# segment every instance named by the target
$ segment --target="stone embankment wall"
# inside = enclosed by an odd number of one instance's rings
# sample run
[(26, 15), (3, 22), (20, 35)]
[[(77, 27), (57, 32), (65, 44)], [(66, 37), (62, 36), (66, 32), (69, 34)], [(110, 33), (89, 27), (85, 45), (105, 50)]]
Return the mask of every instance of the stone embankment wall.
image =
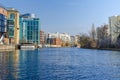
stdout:
[(14, 50), (15, 48), (15, 46), (13, 45), (0, 45), (0, 51), (3, 50)]

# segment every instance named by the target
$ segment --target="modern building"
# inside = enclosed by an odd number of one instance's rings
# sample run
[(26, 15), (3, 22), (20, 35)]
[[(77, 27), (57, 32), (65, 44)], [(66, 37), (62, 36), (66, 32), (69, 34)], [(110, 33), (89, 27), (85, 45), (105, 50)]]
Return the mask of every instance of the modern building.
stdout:
[(71, 40), (70, 35), (71, 34), (64, 33), (60, 33), (57, 32), (53, 33), (48, 33), (47, 36), (49, 38), (59, 38), (63, 41), (66, 42), (70, 42), (70, 38)]
[(54, 33), (45, 33), (45, 43), (48, 44), (53, 44), (55, 40), (53, 39), (60, 38), (60, 34), (57, 32)]
[(71, 44), (71, 38), (70, 34), (64, 33), (60, 33), (56, 32), (54, 33), (46, 33), (45, 36), (44, 40), (45, 38), (45, 43), (49, 45), (53, 45), (57, 47), (65, 46), (63, 47), (68, 46), (72, 45)]
[(113, 16), (109, 17), (109, 22), (110, 32), (111, 44), (115, 44), (117, 40), (117, 37), (120, 36), (120, 15), (116, 16)]
[(60, 38), (63, 42), (67, 43), (65, 42), (70, 43), (71, 39), (70, 36), (71, 35), (66, 33), (62, 33), (60, 34)]
[(7, 11), (8, 11), (7, 18), (7, 26), (8, 26), (7, 30), (9, 39), (9, 43), (12, 44), (19, 44), (19, 14), (18, 10), (17, 10), (13, 8), (8, 8)]
[(43, 44), (41, 45), (45, 44), (45, 35), (44, 31), (40, 30), (40, 44)]
[(0, 6), (0, 44), (3, 44), (4, 40), (3, 42), (4, 33), (8, 32), (7, 31), (7, 9), (1, 5)]
[(47, 33), (49, 34), (49, 38), (60, 38), (60, 33), (56, 32), (54, 33)]
[(53, 38), (53, 45), (57, 45), (61, 46), (62, 42), (63, 41), (59, 38)]
[(61, 46), (62, 42), (63, 41), (59, 38), (48, 38), (47, 40), (47, 44), (52, 45), (57, 45)]
[(34, 14), (31, 14), (27, 13), (29, 14), (24, 14), (20, 16), (20, 43), (31, 43), (40, 44), (40, 19), (35, 16)]

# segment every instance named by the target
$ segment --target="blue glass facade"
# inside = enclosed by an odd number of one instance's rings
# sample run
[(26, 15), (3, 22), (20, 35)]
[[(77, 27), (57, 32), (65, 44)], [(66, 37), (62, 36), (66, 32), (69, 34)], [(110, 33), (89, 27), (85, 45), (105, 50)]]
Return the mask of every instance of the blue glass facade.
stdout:
[(33, 18), (25, 16), (23, 17), (24, 16), (20, 17), (20, 42), (24, 42), (23, 43), (25, 42), (30, 43), (34, 43), (39, 44), (40, 42), (40, 25), (39, 18)]
[(6, 32), (7, 22), (6, 20), (6, 16), (2, 14), (0, 14), (0, 32)]
[(9, 38), (14, 38), (14, 19), (9, 19), (7, 20), (8, 26), (8, 32)]

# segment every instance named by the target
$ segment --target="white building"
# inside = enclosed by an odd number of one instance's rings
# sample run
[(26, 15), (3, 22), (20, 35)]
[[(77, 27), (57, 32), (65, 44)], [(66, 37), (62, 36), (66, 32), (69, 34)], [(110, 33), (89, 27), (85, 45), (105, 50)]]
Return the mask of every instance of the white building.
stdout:
[(49, 38), (59, 38), (60, 36), (61, 35), (57, 32), (53, 33), (49, 33)]
[(117, 39), (117, 38), (120, 34), (120, 15), (116, 16), (113, 16), (109, 17), (109, 21), (110, 33), (111, 44), (112, 44), (116, 43)]
[(61, 33), (60, 35), (60, 39), (64, 42), (70, 42), (71, 40), (70, 34), (65, 33)]
[(59, 38), (64, 42), (70, 42), (71, 40), (70, 34), (64, 33), (60, 33), (57, 32), (53, 33), (47, 33), (46, 38)]

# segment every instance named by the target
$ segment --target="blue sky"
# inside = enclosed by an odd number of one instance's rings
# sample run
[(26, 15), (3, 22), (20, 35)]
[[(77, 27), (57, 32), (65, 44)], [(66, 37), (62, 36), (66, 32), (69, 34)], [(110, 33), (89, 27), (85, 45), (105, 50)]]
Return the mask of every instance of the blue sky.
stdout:
[(1, 1), (0, 3), (5, 6), (8, 7), (14, 7), (14, 8), (19, 10), (21, 14), (26, 13), (35, 13), (41, 20), (41, 26), (42, 30), (46, 31), (47, 32), (66, 32), (74, 35), (82, 32), (87, 33), (90, 31), (92, 24), (93, 23), (94, 23), (96, 27), (106, 23), (108, 23), (108, 17), (115, 15), (119, 15), (120, 13), (120, 0), (0, 0)]

